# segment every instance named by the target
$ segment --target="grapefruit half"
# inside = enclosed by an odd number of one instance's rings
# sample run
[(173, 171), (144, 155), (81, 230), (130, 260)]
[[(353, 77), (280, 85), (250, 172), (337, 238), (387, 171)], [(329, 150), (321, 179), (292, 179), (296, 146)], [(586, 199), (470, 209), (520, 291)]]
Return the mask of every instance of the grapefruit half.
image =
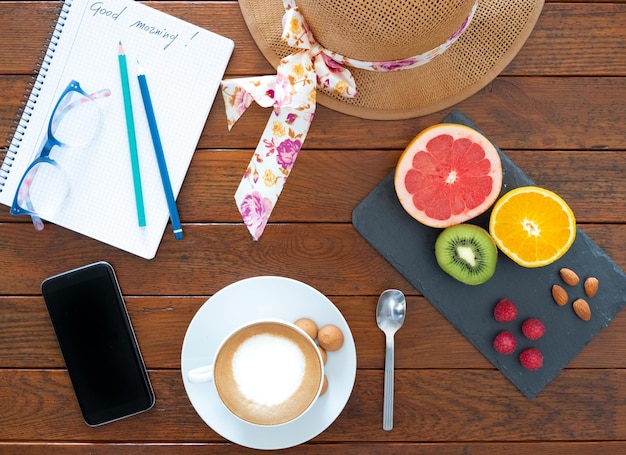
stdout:
[(462, 223), (484, 213), (495, 201), (499, 195), (502, 183), (502, 169), (499, 154), (491, 142), (476, 130), (460, 124), (444, 123), (429, 127), (416, 136), (407, 147), (399, 159), (394, 176), (395, 190), (402, 206), (415, 219), (428, 226), (442, 228)]

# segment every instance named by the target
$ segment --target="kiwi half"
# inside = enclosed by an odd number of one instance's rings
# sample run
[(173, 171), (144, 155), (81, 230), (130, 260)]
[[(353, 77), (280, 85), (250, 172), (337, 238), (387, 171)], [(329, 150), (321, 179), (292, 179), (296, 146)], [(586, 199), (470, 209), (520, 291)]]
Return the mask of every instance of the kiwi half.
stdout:
[(490, 279), (495, 272), (497, 260), (497, 247), (487, 231), (477, 226), (469, 224), (460, 224), (442, 230), (435, 243), (435, 255), (438, 263), (442, 270), (461, 282), (470, 285), (479, 285)]

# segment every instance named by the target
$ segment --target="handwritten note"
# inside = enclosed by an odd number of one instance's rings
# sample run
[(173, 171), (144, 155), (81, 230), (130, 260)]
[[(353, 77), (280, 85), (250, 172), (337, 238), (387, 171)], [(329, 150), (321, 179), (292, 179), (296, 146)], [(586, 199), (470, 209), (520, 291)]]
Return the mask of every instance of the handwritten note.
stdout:
[[(128, 28), (136, 30), (144, 34), (160, 40), (164, 43), (163, 50), (167, 50), (180, 36), (179, 32), (169, 30), (160, 24), (150, 23), (140, 18), (132, 17), (126, 14), (128, 7), (125, 6), (121, 9), (116, 10), (108, 6), (106, 1), (98, 1), (90, 4), (89, 9), (90, 13), (95, 17), (116, 22), (126, 20), (128, 23)], [(192, 35), (189, 40), (193, 39)]]

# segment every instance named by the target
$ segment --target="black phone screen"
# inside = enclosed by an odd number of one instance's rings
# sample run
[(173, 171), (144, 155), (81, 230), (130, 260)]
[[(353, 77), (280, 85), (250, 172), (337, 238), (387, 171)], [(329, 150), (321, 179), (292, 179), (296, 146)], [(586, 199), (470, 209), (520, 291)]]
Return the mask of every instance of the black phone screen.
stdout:
[(113, 269), (108, 263), (99, 262), (46, 279), (42, 284), (42, 292), (84, 419), (88, 425), (94, 426), (109, 422), (147, 410), (154, 404), (154, 396), (149, 380)]

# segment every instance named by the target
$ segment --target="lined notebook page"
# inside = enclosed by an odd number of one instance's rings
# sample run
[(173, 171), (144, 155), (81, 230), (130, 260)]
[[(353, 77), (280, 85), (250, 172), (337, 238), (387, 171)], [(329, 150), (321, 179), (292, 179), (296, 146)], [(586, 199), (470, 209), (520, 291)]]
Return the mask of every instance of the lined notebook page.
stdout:
[[(54, 148), (50, 155), (68, 174), (71, 184), (70, 196), (59, 212), (48, 217), (49, 221), (148, 259), (154, 257), (163, 235), (174, 235), (164, 231), (170, 218), (137, 77), (137, 60), (147, 77), (174, 195), (178, 195), (234, 46), (231, 40), (131, 0), (73, 0), (66, 2), (65, 9), (70, 13), (60, 15), (55, 48), (44, 78), (40, 77), (37, 85), (40, 90), (29, 121), (0, 198), (1, 203), (10, 206), (22, 174), (39, 152), (46, 137), (46, 129), (56, 101), (71, 80), (76, 80), (88, 94), (109, 88), (111, 96), (95, 101), (100, 105), (103, 121), (94, 141), (82, 149)], [(138, 225), (117, 48), (122, 41), (127, 59), (147, 226)]]

